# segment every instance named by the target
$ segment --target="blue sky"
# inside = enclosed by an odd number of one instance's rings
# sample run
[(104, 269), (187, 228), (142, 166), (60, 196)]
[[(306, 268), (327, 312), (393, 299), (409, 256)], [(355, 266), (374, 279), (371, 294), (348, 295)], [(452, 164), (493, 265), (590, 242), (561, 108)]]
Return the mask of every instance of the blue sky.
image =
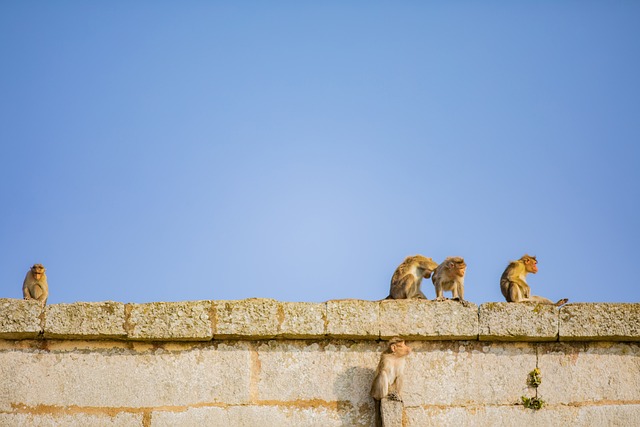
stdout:
[[(467, 259), (466, 298), (475, 303), (503, 300), (497, 282), (508, 261), (527, 253), (538, 255), (540, 272), (528, 278), (534, 294), (577, 302), (639, 302), (636, 268), (640, 263), (640, 25), (640, 3), (632, 1), (496, 2), (203, 2), (68, 2), (1, 2), (0, 7), (0, 142), (0, 297), (20, 298), (23, 276), (34, 262), (44, 263), (50, 282), (50, 303), (108, 300), (138, 302), (262, 297), (288, 301), (323, 301), (342, 298), (377, 299), (386, 297), (393, 269), (408, 255), (423, 254), (439, 262), (449, 255)], [(429, 299), (436, 295), (430, 280), (422, 286)]]

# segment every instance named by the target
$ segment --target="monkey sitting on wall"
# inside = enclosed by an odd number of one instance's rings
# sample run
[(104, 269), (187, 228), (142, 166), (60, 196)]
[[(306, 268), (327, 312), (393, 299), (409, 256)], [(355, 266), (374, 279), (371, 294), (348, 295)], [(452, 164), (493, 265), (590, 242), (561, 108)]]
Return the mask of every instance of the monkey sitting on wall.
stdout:
[(439, 265), (430, 258), (419, 255), (407, 257), (396, 269), (392, 277), (390, 287), (390, 295), (385, 299), (409, 299), (413, 298), (428, 299), (421, 290), (421, 283), (422, 279), (431, 277), (431, 273)]
[(432, 281), (435, 287), (436, 295), (436, 301), (443, 301), (447, 299), (443, 296), (443, 291), (452, 291), (452, 299), (460, 301), (465, 306), (469, 306), (468, 302), (464, 300), (464, 279), (466, 268), (466, 264), (463, 258), (459, 257), (448, 257), (433, 271)]
[(405, 344), (404, 340), (398, 337), (394, 337), (388, 343), (388, 347), (381, 355), (376, 371), (375, 377), (373, 381), (370, 393), (375, 402), (375, 414), (376, 426), (382, 426), (382, 421), (380, 407), (380, 403), (381, 399), (386, 398), (402, 402), (401, 395), (404, 377), (404, 370), (406, 358), (411, 352), (411, 348)]
[(41, 264), (34, 264), (27, 273), (23, 283), (23, 295), (26, 300), (34, 299), (39, 301), (42, 306), (45, 306), (48, 296), (48, 288), (47, 277), (45, 273), (45, 267)]
[(529, 273), (536, 274), (538, 271), (536, 256), (530, 256), (526, 254), (516, 261), (511, 261), (503, 273), (500, 280), (500, 285), (501, 291), (507, 302), (533, 302), (560, 306), (568, 302), (568, 299), (564, 298), (554, 303), (553, 301), (543, 297), (530, 295), (530, 288), (526, 281), (526, 275)]

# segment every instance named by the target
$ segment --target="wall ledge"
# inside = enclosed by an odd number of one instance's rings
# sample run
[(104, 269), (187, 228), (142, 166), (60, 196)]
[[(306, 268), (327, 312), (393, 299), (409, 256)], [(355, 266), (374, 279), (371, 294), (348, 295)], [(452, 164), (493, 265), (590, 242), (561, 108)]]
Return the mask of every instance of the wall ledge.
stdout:
[(560, 308), (532, 303), (488, 303), (465, 306), (456, 301), (396, 300), (369, 301), (359, 300), (334, 300), (321, 303), (295, 302), (281, 302), (271, 299), (253, 298), (233, 301), (220, 300), (177, 302), (157, 302), (140, 304), (113, 302), (79, 302), (71, 304), (52, 304), (42, 308), (37, 302), (18, 299), (0, 299), (0, 339), (53, 339), (167, 341), (204, 341), (230, 339), (256, 340), (275, 339), (291, 339), (314, 340), (327, 338), (369, 340), (387, 339), (393, 336), (401, 336), (411, 340), (470, 340), (493, 341), (640, 341), (640, 303), (573, 303)]

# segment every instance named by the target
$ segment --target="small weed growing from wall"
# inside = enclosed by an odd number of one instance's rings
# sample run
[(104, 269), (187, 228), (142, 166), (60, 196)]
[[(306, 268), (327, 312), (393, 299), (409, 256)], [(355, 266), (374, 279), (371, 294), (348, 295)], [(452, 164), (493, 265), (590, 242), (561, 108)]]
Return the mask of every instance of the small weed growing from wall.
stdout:
[(540, 372), (539, 368), (536, 368), (528, 374), (528, 385), (532, 387), (536, 388), (541, 384), (542, 380), (541, 372)]
[(545, 404), (544, 400), (540, 398), (534, 397), (529, 398), (525, 396), (520, 397), (525, 408), (530, 409), (537, 410), (542, 408)]
[(537, 388), (541, 384), (542, 380), (542, 376), (539, 368), (536, 368), (528, 374), (527, 383), (528, 386), (535, 388), (536, 392), (534, 397), (521, 396), (522, 403), (525, 408), (536, 410), (541, 409), (545, 404), (544, 400), (538, 397)]

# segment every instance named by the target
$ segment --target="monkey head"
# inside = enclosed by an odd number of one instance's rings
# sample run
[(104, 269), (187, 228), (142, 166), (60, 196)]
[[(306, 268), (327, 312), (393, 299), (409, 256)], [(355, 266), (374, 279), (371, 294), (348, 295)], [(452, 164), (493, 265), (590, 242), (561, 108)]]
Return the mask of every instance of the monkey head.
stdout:
[(45, 272), (45, 267), (41, 264), (34, 264), (31, 268), (31, 272), (35, 280), (40, 280)]
[(389, 340), (389, 349), (392, 354), (399, 356), (405, 356), (411, 353), (411, 347), (407, 346), (404, 340), (400, 338), (396, 337)]
[(463, 258), (459, 257), (452, 257), (447, 260), (446, 267), (450, 274), (456, 276), (460, 277), (464, 277), (466, 270), (466, 264)]
[(417, 256), (413, 257), (417, 264), (420, 269), (422, 269), (422, 277), (427, 279), (431, 277), (432, 272), (438, 267), (438, 264), (431, 258), (420, 255), (415, 255)]
[(531, 273), (535, 274), (538, 272), (537, 261), (536, 257), (534, 256), (524, 255), (520, 260), (522, 261), (524, 265), (527, 272), (527, 273)]

